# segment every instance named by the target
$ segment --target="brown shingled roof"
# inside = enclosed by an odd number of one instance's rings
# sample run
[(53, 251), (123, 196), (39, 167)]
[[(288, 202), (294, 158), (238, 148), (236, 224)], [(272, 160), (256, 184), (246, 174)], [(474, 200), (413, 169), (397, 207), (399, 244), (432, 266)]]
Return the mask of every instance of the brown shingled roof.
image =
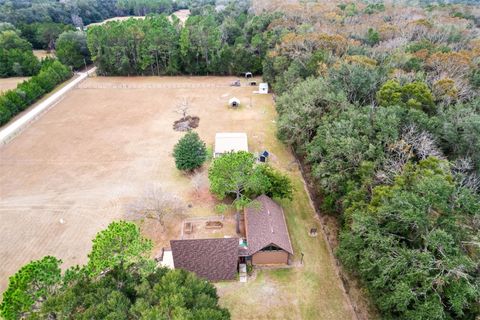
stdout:
[(278, 204), (266, 195), (261, 195), (256, 199), (260, 204), (260, 208), (253, 206), (245, 209), (245, 220), (248, 250), (248, 254), (251, 255), (267, 246), (273, 244), (293, 255), (293, 251), (284, 215), (283, 210)]
[(239, 242), (238, 238), (215, 238), (211, 239), (170, 240), (175, 268), (179, 268), (196, 273), (200, 277), (213, 281), (220, 280), (231, 280), (235, 278), (237, 273), (238, 251)]

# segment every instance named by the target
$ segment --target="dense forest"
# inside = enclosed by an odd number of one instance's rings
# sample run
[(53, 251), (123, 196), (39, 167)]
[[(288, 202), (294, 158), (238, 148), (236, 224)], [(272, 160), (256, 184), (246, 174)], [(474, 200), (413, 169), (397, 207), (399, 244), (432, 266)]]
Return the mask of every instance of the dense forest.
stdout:
[(279, 137), (294, 148), (309, 170), (323, 212), (337, 217), (341, 225), (337, 254), (344, 267), (359, 278), (384, 319), (473, 319), (479, 314), (480, 280), (479, 270), (480, 176), (480, 73), (479, 8), (455, 5), (419, 7), (379, 4), (356, 4), (310, 4), (278, 6), (285, 16), (270, 23), (269, 29), (281, 29), (281, 37), (267, 55), (263, 65), (263, 78), (272, 84), (278, 97), (277, 101)]
[(94, 22), (98, 22), (115, 16), (144, 15), (151, 13), (169, 13), (187, 6), (187, 1), (159, 0), (106, 0), (102, 1), (92, 0), (72, 0), (68, 1), (46, 0), (24, 0), (20, 1), (12, 0), (0, 0), (0, 21), (7, 22), (17, 25), (49, 22), (75, 25), (77, 27), (81, 27)]
[[(249, 71), (262, 75), (275, 91), (278, 114), (278, 137), (293, 148), (307, 170), (323, 214), (335, 217), (340, 228), (336, 253), (345, 268), (359, 280), (384, 319), (474, 319), (480, 315), (480, 68), (480, 7), (466, 1), (402, 1), (265, 1), (217, 3), (209, 2), (185, 2), (193, 13), (184, 24), (167, 14), (184, 5), (171, 1), (39, 1), (23, 6), (23, 2), (0, 1), (0, 21), (11, 22), (14, 27), (4, 26), (0, 38), (0, 60), (9, 62), (0, 68), (1, 76), (36, 74), (41, 66), (30, 55), (32, 45), (46, 48), (56, 46), (59, 60), (75, 69), (92, 59), (101, 75), (111, 75), (238, 74)], [(145, 19), (132, 19), (91, 27), (85, 33), (72, 28), (116, 15), (149, 14)], [(64, 28), (51, 38), (49, 32), (28, 32), (32, 23), (53, 25)]]
[(170, 19), (166, 16), (152, 16), (145, 19), (131, 19), (125, 22), (110, 22), (104, 25), (88, 28), (88, 46), (100, 74), (105, 75), (158, 75), (191, 74), (203, 75), (208, 74), (237, 74), (248, 71), (262, 73), (262, 62), (268, 47), (269, 33), (266, 29), (275, 16), (268, 14), (257, 16), (247, 14), (248, 6), (243, 6), (237, 3), (232, 2), (219, 12), (212, 6), (206, 6), (194, 11), (194, 15), (189, 18), (183, 26), (177, 18)]

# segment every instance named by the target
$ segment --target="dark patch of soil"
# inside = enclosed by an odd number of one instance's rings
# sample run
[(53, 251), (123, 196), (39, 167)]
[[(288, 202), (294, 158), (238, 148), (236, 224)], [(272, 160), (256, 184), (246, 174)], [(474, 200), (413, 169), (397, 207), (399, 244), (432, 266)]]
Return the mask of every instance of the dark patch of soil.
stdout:
[(197, 128), (199, 124), (200, 118), (197, 116), (186, 116), (174, 122), (173, 127), (174, 131), (188, 131), (194, 128)]

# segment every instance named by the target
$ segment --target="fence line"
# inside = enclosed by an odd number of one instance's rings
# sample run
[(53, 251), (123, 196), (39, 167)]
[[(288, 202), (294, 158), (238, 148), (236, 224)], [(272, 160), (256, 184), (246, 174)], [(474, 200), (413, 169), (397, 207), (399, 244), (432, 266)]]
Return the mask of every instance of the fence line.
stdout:
[(174, 83), (164, 84), (136, 84), (114, 83), (84, 83), (80, 85), (79, 84), (78, 89), (187, 89), (218, 88), (225, 88), (232, 87), (228, 84), (204, 84), (200, 83), (192, 84), (178, 84)]
[(8, 143), (12, 139), (16, 136), (28, 126), (51, 108), (55, 106), (64, 96), (69, 91), (74, 88), (96, 70), (96, 68), (91, 68), (88, 72), (80, 73), (78, 78), (74, 79), (62, 88), (40, 103), (32, 109), (26, 113), (16, 120), (6, 126), (5, 128), (0, 131), (0, 145)]

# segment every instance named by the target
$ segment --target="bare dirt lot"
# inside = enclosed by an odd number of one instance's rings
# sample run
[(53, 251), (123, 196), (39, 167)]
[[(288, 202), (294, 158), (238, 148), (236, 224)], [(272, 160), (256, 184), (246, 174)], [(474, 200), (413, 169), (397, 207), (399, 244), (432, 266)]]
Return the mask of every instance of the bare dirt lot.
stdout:
[(16, 88), (17, 84), (29, 79), (29, 77), (12, 77), (10, 78), (1, 78), (0, 81), (0, 93), (2, 93), (4, 91), (10, 90)]
[[(294, 202), (283, 202), (295, 252), (304, 252), (307, 263), (285, 274), (274, 271), (261, 271), (258, 276), (247, 283), (230, 282), (218, 284), (221, 304), (229, 308), (234, 319), (300, 318), (307, 319), (352, 319), (352, 314), (335, 273), (331, 258), (321, 237), (311, 238), (307, 235), (308, 228), (318, 223), (304, 191), (300, 174), (291, 153), (275, 137), (275, 111), (271, 95), (253, 95), (254, 87), (229, 87), (234, 77), (199, 77), (137, 78), (117, 77), (113, 78), (90, 78), (69, 93), (58, 104), (8, 144), (0, 147), (0, 291), (4, 290), (9, 276), (30, 260), (52, 255), (62, 259), (65, 267), (85, 263), (93, 237), (113, 220), (125, 217), (127, 205), (140, 197), (153, 185), (182, 198), (188, 206), (186, 216), (213, 216), (216, 202), (204, 189), (208, 186), (195, 190), (192, 178), (181, 173), (175, 169), (172, 153), (173, 146), (183, 134), (172, 129), (173, 122), (182, 116), (174, 111), (182, 98), (187, 97), (191, 100), (190, 114), (200, 117), (199, 127), (195, 129), (208, 146), (212, 148), (216, 132), (247, 132), (250, 151), (257, 152), (266, 149), (272, 153), (271, 163), (287, 172), (292, 178), (296, 189)], [(167, 223), (167, 232), (162, 234), (157, 223), (147, 223), (142, 226), (145, 233), (155, 241), (157, 250), (168, 243), (168, 238), (179, 236), (182, 218), (173, 216)], [(227, 108), (228, 100), (234, 96), (240, 99), (241, 107), (235, 110)], [(300, 254), (296, 254), (294, 264), (299, 265)]]

